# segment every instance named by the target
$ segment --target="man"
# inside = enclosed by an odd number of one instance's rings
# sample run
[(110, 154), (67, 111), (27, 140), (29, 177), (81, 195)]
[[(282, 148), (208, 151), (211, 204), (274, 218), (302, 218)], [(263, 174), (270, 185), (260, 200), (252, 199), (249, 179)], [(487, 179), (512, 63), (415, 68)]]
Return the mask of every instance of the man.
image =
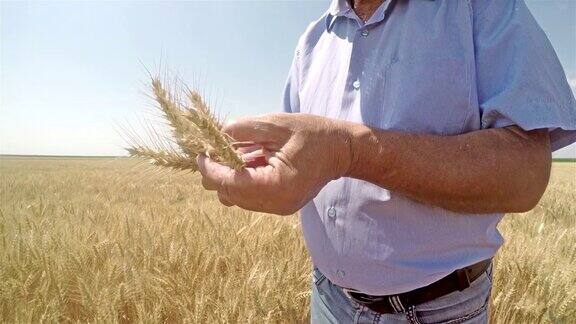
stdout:
[(206, 189), (217, 190), (222, 204), (286, 216), (300, 210), (304, 236), (315, 267), (311, 309), (312, 322), (486, 323), (491, 284), (491, 259), (503, 241), (496, 227), (505, 212), (525, 212), (536, 206), (548, 183), (552, 151), (576, 141), (576, 103), (554, 51), (523, 1), (447, 0), (334, 0), (327, 13), (310, 25), (298, 43), (284, 98), (285, 113), (241, 120), (225, 129), (236, 140), (260, 143), (268, 158), (268, 166), (235, 171), (202, 157), (198, 160)]

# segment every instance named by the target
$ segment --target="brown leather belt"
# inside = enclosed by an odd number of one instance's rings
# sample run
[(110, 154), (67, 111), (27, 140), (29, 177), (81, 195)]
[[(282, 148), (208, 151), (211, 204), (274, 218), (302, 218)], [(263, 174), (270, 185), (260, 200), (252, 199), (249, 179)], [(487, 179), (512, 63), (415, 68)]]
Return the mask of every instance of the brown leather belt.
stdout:
[(467, 288), (487, 270), (490, 265), (492, 260), (488, 259), (464, 268), (456, 270), (447, 276), (427, 286), (396, 295), (380, 296), (367, 295), (359, 292), (343, 288), (344, 291), (350, 298), (372, 310), (378, 313), (386, 314), (403, 312), (407, 311), (409, 307), (421, 304), (435, 299), (456, 291), (461, 291)]

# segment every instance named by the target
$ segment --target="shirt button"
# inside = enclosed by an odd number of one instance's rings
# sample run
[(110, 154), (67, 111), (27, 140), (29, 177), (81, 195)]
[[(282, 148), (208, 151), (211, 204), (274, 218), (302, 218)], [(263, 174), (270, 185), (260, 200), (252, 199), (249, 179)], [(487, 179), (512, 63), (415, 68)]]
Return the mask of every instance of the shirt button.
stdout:
[(354, 81), (352, 85), (353, 85), (354, 89), (358, 90), (360, 87), (360, 82), (361, 81), (357, 80), (355, 81)]
[(337, 276), (341, 278), (344, 278), (345, 274), (345, 272), (343, 270), (339, 269), (336, 272)]
[(334, 218), (336, 215), (336, 209), (333, 207), (331, 207), (329, 208), (327, 213), (330, 218)]
[(363, 30), (361, 33), (362, 36), (365, 37), (369, 35), (369, 31), (367, 30)]

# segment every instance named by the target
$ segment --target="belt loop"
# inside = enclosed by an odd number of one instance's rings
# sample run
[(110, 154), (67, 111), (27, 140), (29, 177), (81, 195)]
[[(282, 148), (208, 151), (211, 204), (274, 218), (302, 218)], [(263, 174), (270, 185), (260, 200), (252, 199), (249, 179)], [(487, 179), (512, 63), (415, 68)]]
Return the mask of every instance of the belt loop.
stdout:
[(455, 272), (458, 285), (458, 291), (462, 291), (470, 287), (470, 278), (467, 270), (465, 269), (460, 269)]
[(390, 304), (397, 314), (398, 313), (404, 313), (406, 312), (405, 308), (400, 299), (398, 295), (394, 295), (388, 297)]

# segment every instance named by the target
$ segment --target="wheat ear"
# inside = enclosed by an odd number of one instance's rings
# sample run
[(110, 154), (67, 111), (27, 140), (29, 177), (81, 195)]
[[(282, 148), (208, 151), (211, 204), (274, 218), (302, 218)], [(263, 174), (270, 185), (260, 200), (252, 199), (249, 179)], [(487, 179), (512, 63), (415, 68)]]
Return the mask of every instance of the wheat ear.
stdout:
[(138, 147), (127, 148), (128, 153), (133, 157), (137, 157), (146, 158), (150, 160), (151, 164), (156, 166), (172, 168), (172, 169), (185, 171), (190, 171), (194, 172), (197, 171), (198, 167), (195, 160), (175, 152), (172, 152), (156, 150), (143, 146)]
[[(128, 151), (131, 156), (150, 158), (155, 165), (168, 167), (181, 170), (197, 170), (196, 157), (200, 154), (206, 154), (216, 161), (235, 169), (240, 169), (244, 167), (244, 162), (232, 147), (231, 143), (232, 139), (222, 131), (221, 124), (211, 111), (209, 107), (197, 91), (188, 89), (184, 83), (175, 82), (176, 91), (172, 92), (166, 88), (158, 77), (151, 77), (153, 96), (168, 123), (171, 127), (173, 139), (180, 149), (173, 148), (168, 142), (159, 141), (169, 149), (164, 149), (164, 146), (158, 149), (153, 149), (136, 141)], [(189, 100), (185, 103), (180, 100), (182, 94)], [(156, 136), (159, 134), (152, 126), (151, 134)]]
[(199, 154), (207, 150), (194, 134), (197, 132), (194, 124), (190, 123), (183, 115), (183, 111), (179, 107), (174, 96), (165, 88), (159, 78), (152, 78), (152, 91), (155, 99), (164, 115), (165, 119), (169, 122), (176, 142), (183, 152), (191, 158), (194, 158)]
[(195, 124), (201, 136), (200, 137), (209, 148), (207, 152), (211, 157), (215, 157), (218, 161), (232, 168), (237, 169), (243, 168), (244, 164), (243, 160), (238, 155), (231, 145), (229, 137), (224, 134), (213, 120), (213, 119), (205, 116), (196, 109), (191, 107), (184, 114), (185, 118), (194, 124)]
[(189, 100), (191, 107), (197, 110), (199, 114), (202, 114), (204, 118), (210, 119), (215, 126), (220, 130), (223, 128), (222, 124), (218, 118), (214, 115), (208, 105), (203, 99), (201, 95), (195, 90), (189, 89), (191, 88), (186, 88), (186, 94)]

